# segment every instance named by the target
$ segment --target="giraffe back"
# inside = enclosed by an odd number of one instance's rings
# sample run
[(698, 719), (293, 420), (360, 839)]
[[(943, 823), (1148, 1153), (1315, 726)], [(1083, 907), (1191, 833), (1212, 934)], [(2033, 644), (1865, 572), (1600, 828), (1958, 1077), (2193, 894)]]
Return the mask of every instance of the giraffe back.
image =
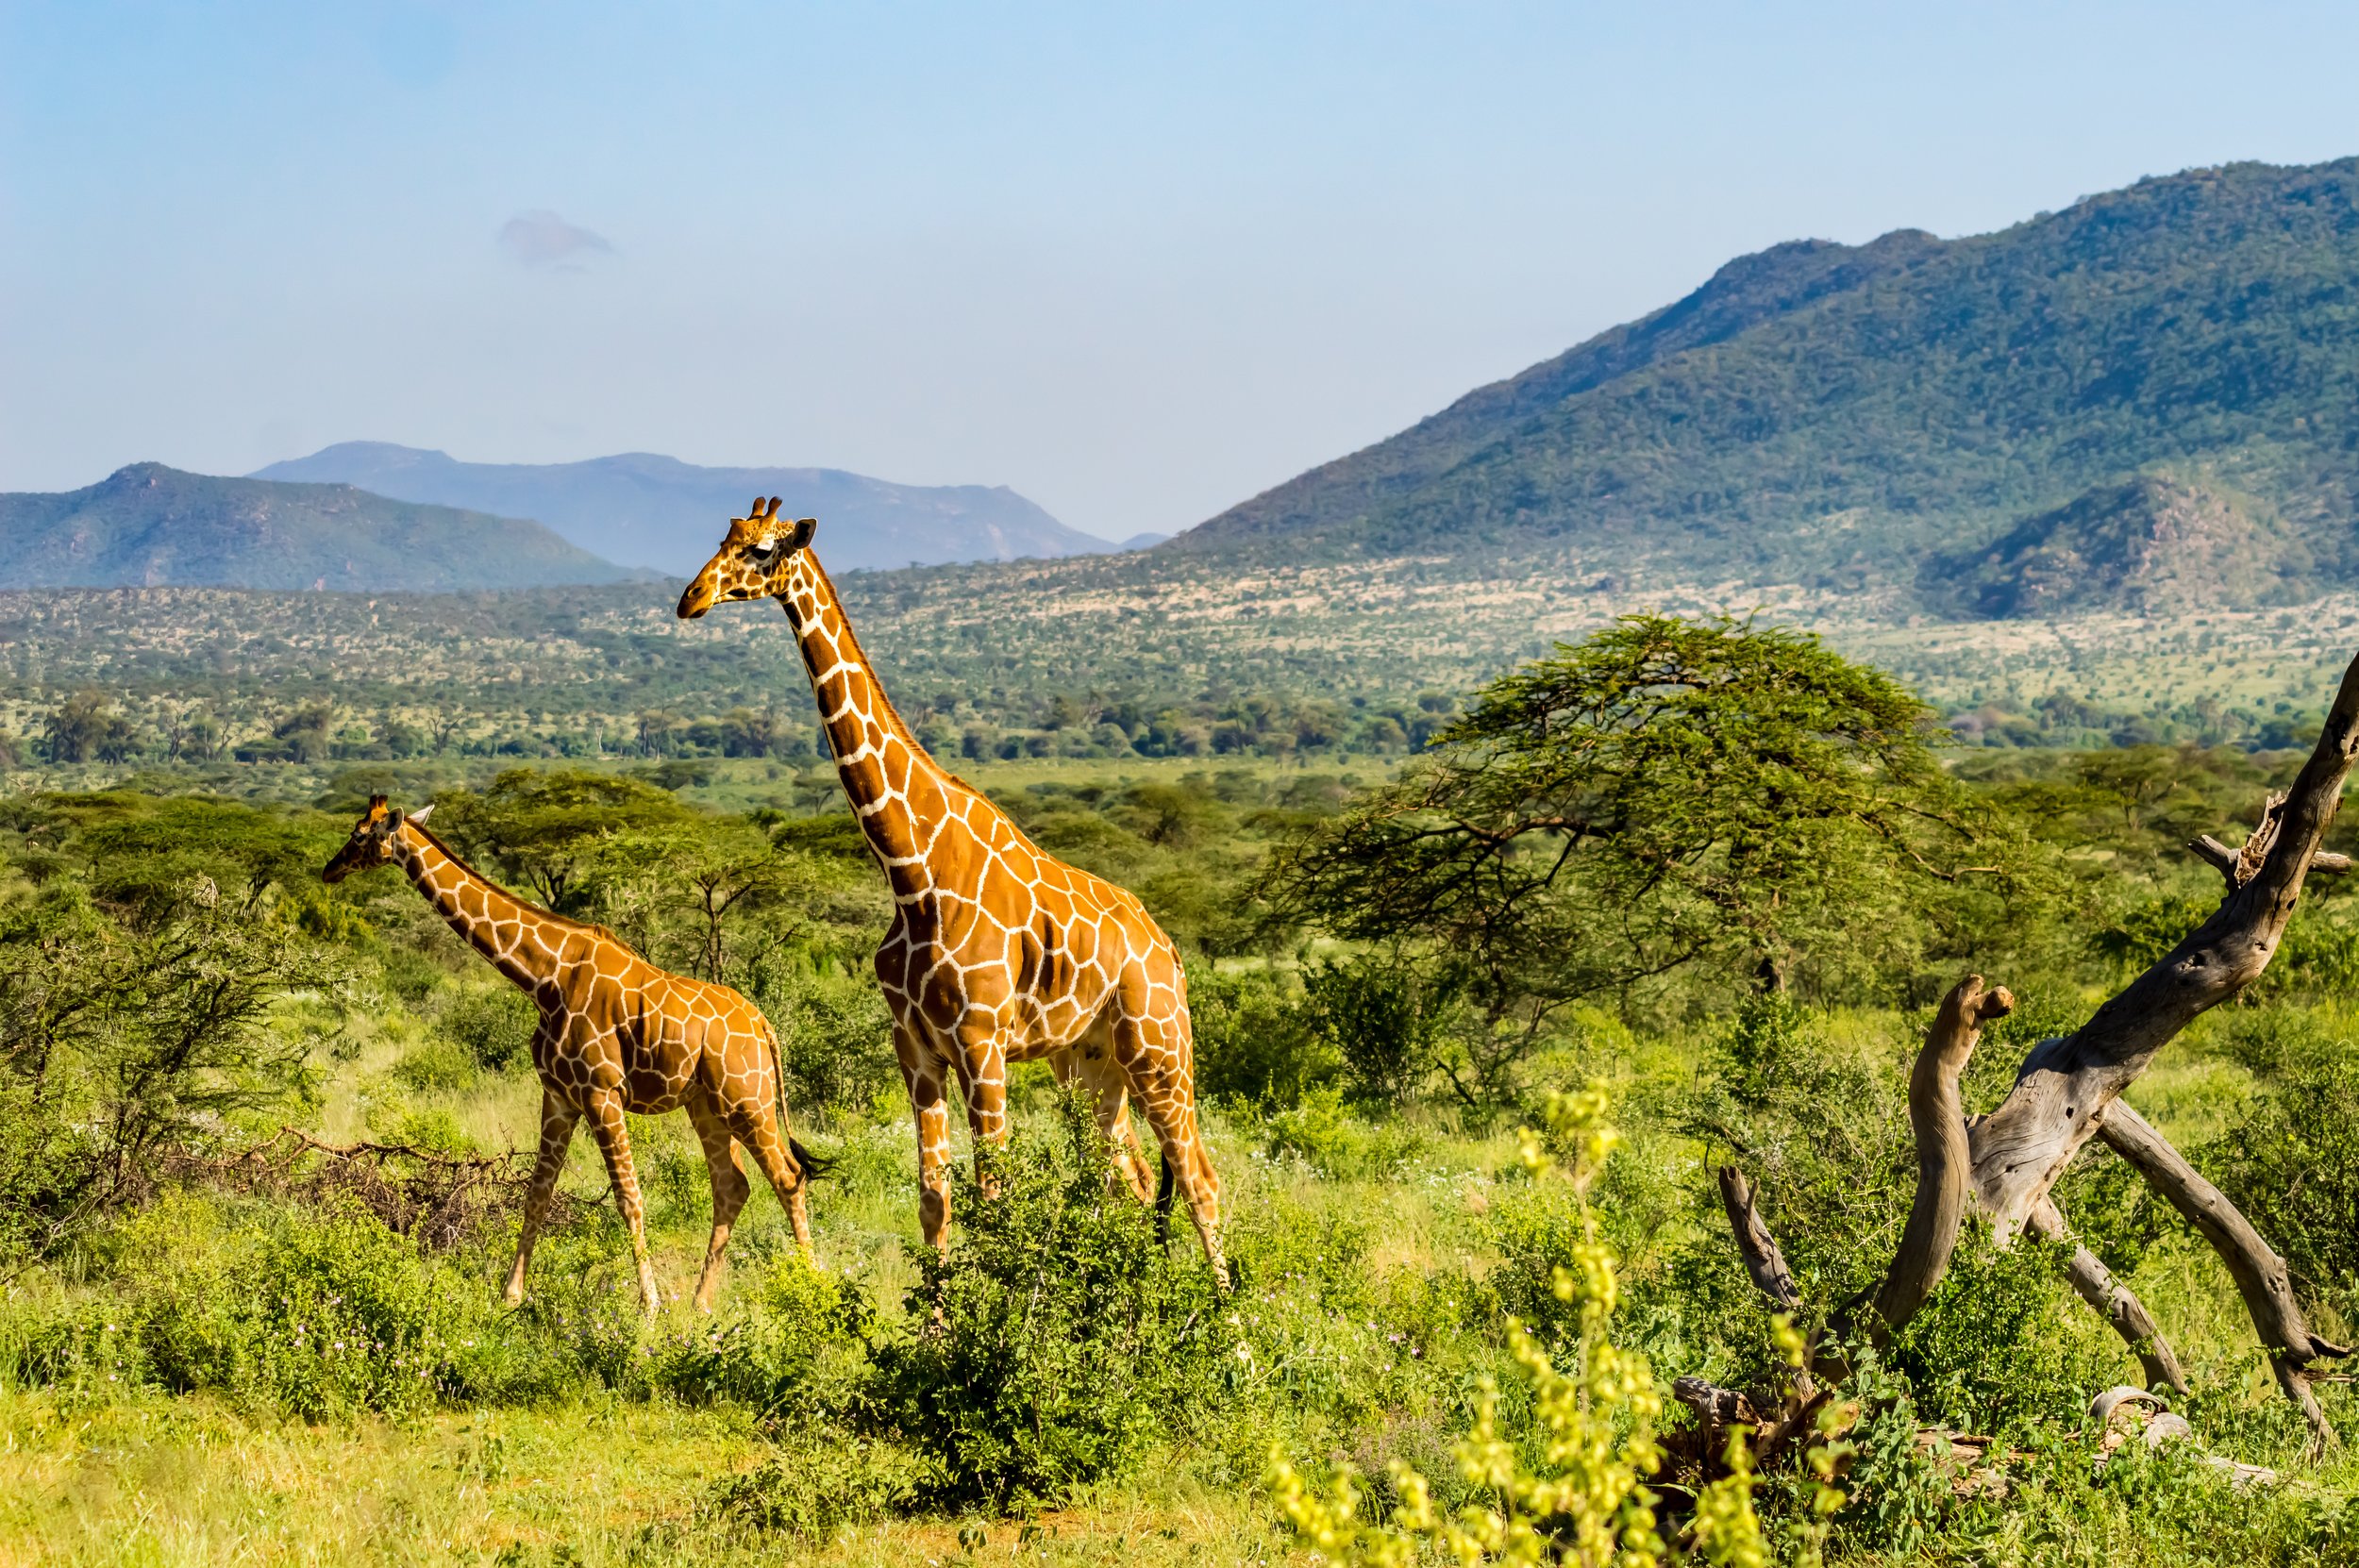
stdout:
[(977, 792), (953, 791), (926, 854), (929, 886), (917, 897), (898, 900), (894, 926), (876, 959), (879, 978), (896, 1009), (911, 1009), (936, 1033), (948, 1036), (964, 1023), (987, 1017), (1000, 1025), (1013, 1060), (1048, 1055), (1074, 1044), (1111, 1013), (1176, 1016), (1183, 1031), (1186, 1013), (1183, 975), (1175, 945), (1133, 893), (1045, 852)]
[(698, 1085), (728, 1103), (768, 1104), (776, 1094), (776, 1038), (766, 1019), (751, 1001), (730, 987), (666, 971), (647, 961), (617, 940), (585, 927), (566, 934), (556, 969), (533, 993), (543, 1020), (534, 1041), (534, 1060), (544, 1081), (578, 1105), (598, 1092), (618, 1092), (633, 1114), (659, 1114), (678, 1107)]

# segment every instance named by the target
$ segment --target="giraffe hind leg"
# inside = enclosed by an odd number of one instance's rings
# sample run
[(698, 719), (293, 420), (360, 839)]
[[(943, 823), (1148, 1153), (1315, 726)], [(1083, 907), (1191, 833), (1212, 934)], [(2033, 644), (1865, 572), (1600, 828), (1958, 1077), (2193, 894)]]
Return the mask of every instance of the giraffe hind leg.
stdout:
[(745, 1145), (789, 1216), (799, 1247), (808, 1258), (812, 1247), (806, 1190), (806, 1171), (794, 1150), (800, 1146), (782, 1137), (774, 1120), (770, 1098), (766, 1093), (758, 1099), (749, 1098), (728, 1107), (728, 1125), (738, 1141)]
[(1154, 1203), (1158, 1244), (1167, 1250), (1170, 1237), (1170, 1217), (1176, 1188), (1176, 1167), (1167, 1158), (1162, 1161), (1156, 1195)]
[(1095, 1029), (1068, 1053), (1070, 1074), (1092, 1096), (1098, 1128), (1112, 1162), (1108, 1182), (1113, 1190), (1128, 1190), (1142, 1203), (1149, 1201), (1151, 1187), (1144, 1151), (1129, 1115), (1129, 1080), (1113, 1054), (1111, 1032)]
[(712, 1193), (712, 1230), (693, 1302), (699, 1312), (709, 1312), (723, 1265), (724, 1253), (735, 1221), (751, 1191), (750, 1183), (737, 1163), (734, 1142), (725, 1120), (705, 1091), (698, 1089), (688, 1097), (685, 1107), (708, 1163)]
[(895, 1027), (895, 1052), (911, 1102), (918, 1144), (921, 1228), (926, 1244), (939, 1252), (946, 1248), (950, 1209), (947, 1166), (950, 1143), (944, 1076), (946, 1067), (905, 1027)]
[(1230, 1278), (1219, 1236), (1219, 1184), (1202, 1143), (1194, 1099), (1186, 1022), (1125, 1016), (1115, 1021), (1115, 1049), (1161, 1146), (1165, 1179), (1186, 1199), (1209, 1263), (1224, 1290)]

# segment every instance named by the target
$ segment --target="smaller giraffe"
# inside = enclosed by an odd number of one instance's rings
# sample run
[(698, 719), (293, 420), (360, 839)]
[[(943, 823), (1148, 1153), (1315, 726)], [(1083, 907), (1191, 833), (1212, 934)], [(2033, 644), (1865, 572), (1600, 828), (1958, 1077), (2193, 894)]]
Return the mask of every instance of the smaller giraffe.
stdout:
[(397, 864), (451, 927), (531, 998), (541, 1013), (530, 1050), (544, 1091), (538, 1161), (528, 1189), (515, 1260), (503, 1295), (510, 1307), (521, 1302), (527, 1267), (577, 1123), (586, 1115), (613, 1183), (631, 1239), (643, 1308), (656, 1312), (661, 1298), (644, 1234), (644, 1213), (624, 1114), (652, 1115), (684, 1107), (709, 1161), (714, 1222), (694, 1300), (697, 1310), (709, 1310), (733, 1222), (751, 1191), (734, 1152), (740, 1143), (749, 1150), (788, 1213), (806, 1257), (811, 1249), (805, 1184), (825, 1166), (790, 1136), (776, 1036), (761, 1011), (732, 988), (659, 970), (606, 930), (528, 905), (475, 872), (424, 826), (432, 806), (405, 815), (377, 794), (322, 876), (331, 885), (353, 873)]

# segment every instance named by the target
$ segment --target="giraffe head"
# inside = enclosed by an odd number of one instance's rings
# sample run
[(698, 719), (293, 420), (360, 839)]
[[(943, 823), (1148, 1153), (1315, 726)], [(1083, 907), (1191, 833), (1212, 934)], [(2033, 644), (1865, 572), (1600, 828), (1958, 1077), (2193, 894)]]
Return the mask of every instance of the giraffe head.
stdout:
[(322, 871), (323, 880), (333, 885), (356, 871), (368, 871), (393, 862), (393, 846), (405, 821), (424, 824), (434, 808), (431, 804), (407, 815), (388, 806), (386, 795), (374, 795), (346, 842)]
[(778, 514), (781, 499), (773, 495), (765, 503), (758, 495), (746, 517), (732, 519), (719, 550), (683, 592), (677, 612), (680, 619), (699, 618), (717, 603), (771, 597), (785, 588), (795, 558), (810, 544), (818, 525), (813, 517), (781, 523)]

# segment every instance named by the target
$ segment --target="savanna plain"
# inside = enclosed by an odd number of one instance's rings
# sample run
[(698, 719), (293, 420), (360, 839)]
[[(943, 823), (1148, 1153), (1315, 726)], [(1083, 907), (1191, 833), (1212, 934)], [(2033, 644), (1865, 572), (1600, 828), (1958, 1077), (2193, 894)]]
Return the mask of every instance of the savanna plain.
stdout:
[[(1895, 1333), (1867, 1333), (1847, 1310), (1895, 1258), (1918, 1178), (1909, 1076), (1943, 993), (1970, 969), (2015, 993), (1964, 1071), (1965, 1109), (1997, 1106), (2034, 1041), (2068, 1030), (2210, 916), (2221, 884), (2185, 841), (2242, 832), (2306, 756), (2330, 688), (2306, 656), (2253, 689), (2150, 699), (2119, 647), (2119, 709), (2058, 702), (1951, 662), (1936, 713), (1892, 676), (1758, 619), (1607, 619), (1482, 690), (1239, 698), (1121, 712), (1078, 691), (988, 731), (913, 682), (912, 722), (1047, 850), (1137, 891), (1184, 952), (1234, 1290), (1218, 1293), (1188, 1226), (1108, 1192), (1094, 1126), (1037, 1064), (1014, 1074), (1015, 1135), (979, 1190), (962, 1141), (947, 1251), (919, 1241), (913, 1129), (868, 959), (891, 908), (810, 735), (746, 702), (705, 720), (655, 699), (596, 736), (597, 694), (473, 685), (442, 734), (398, 695), (220, 682), (193, 720), (113, 673), (22, 715), (24, 766), (1, 804), (0, 1558), (24, 1562), (1244, 1562), (1447, 1560), (1457, 1512), (1528, 1521), (1538, 1560), (2256, 1563), (2359, 1560), (2350, 1384), (2317, 1376), (2324, 1442), (2283, 1393), (2221, 1259), (2126, 1162), (2092, 1143), (2056, 1188), (2078, 1241), (2146, 1305), (2184, 1368), (2186, 1439), (2151, 1447), (2091, 1419), (2094, 1394), (2147, 1379), (2138, 1356), (2067, 1283), (2068, 1246), (1967, 1226), (1932, 1297)], [(755, 999), (776, 1026), (796, 1136), (831, 1162), (811, 1187), (815, 1263), (760, 1190), (737, 1227), (716, 1311), (688, 1303), (711, 1216), (703, 1156), (680, 1116), (632, 1122), (664, 1309), (644, 1322), (604, 1166), (579, 1139), (521, 1309), (498, 1301), (538, 1119), (528, 1006), (390, 872), (326, 888), (317, 875), (375, 792), (393, 792), (489, 876)], [(2267, 1237), (2322, 1339), (2359, 1327), (2359, 903), (2318, 876), (2264, 978), (2174, 1039), (2127, 1096)], [(1768, 1389), (1807, 1332), (1851, 1333), (1841, 1399), (1816, 1409), (1814, 1437), (1753, 1469), (1702, 1442), (1672, 1379)], [(1715, 1176), (1742, 1170), (1807, 1304), (1790, 1326), (1749, 1282)], [(2142, 699), (2156, 733), (2102, 736)]]

